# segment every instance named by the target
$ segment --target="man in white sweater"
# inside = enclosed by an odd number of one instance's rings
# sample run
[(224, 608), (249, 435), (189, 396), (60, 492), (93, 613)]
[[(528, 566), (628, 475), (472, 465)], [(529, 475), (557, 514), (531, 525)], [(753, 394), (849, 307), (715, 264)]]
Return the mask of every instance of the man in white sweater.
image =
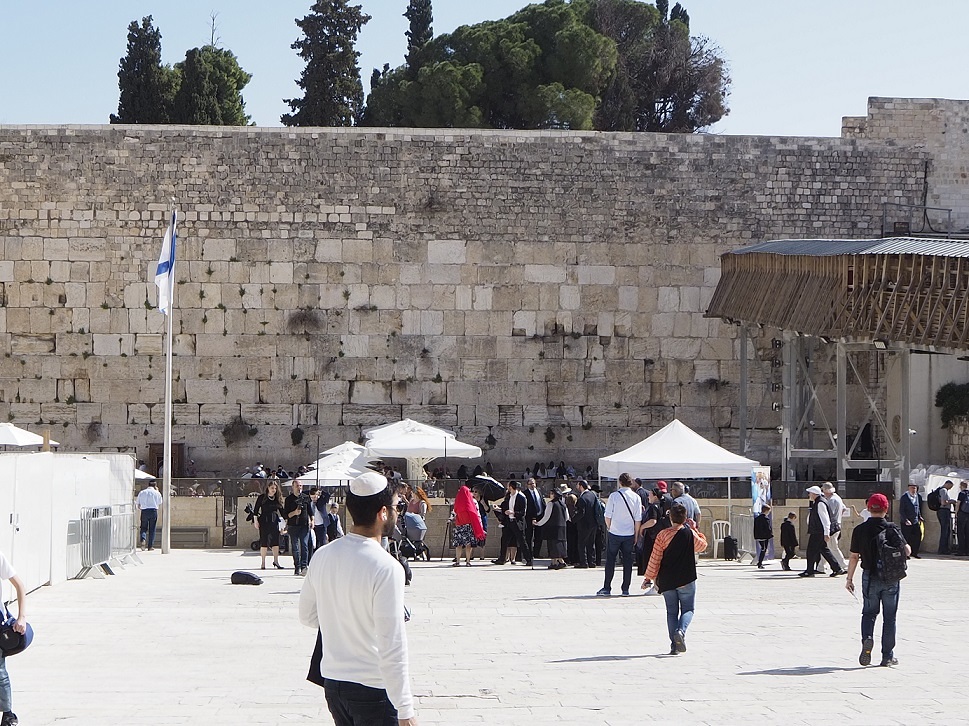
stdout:
[(299, 619), (306, 626), (319, 629), (320, 635), (309, 678), (316, 683), (321, 677), (328, 707), (336, 726), (411, 726), (416, 724), (409, 674), (408, 652), (405, 628), (404, 572), (399, 562), (381, 547), (380, 538), (386, 535), (395, 522), (397, 497), (386, 478), (375, 472), (367, 472), (351, 482), (346, 505), (354, 523), (348, 534), (320, 550), (310, 562), (299, 600)]

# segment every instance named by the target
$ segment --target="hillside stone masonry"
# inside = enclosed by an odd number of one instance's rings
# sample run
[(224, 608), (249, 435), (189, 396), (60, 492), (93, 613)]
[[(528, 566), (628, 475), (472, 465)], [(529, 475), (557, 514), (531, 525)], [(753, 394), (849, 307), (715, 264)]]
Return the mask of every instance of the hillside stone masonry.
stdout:
[[(754, 240), (787, 237), (877, 237), (884, 203), (919, 204), (926, 192), (926, 169), (949, 186), (928, 191), (943, 205), (952, 191), (937, 137), (930, 148), (909, 133), (896, 140), (879, 104), (879, 134), (846, 125), (848, 139), (558, 132), (170, 127), (0, 127), (0, 421), (51, 426), (53, 436), (70, 448), (128, 450), (145, 457), (149, 443), (161, 441), (165, 326), (151, 280), (174, 196), (180, 215), (174, 346), (175, 435), (203, 471), (230, 471), (256, 460), (293, 466), (311, 460), (317, 447), (360, 438), (361, 429), (407, 416), (455, 429), (461, 438), (481, 446), (499, 469), (564, 458), (581, 465), (640, 440), (675, 415), (725, 446), (735, 441), (738, 352), (734, 329), (702, 316), (719, 277), (719, 254)], [(767, 462), (776, 458), (775, 419), (759, 419), (754, 452)], [(227, 445), (221, 428), (239, 416), (256, 431), (247, 441)], [(97, 440), (85, 438), (90, 422), (102, 423)], [(305, 433), (297, 447), (290, 436), (297, 426)]]

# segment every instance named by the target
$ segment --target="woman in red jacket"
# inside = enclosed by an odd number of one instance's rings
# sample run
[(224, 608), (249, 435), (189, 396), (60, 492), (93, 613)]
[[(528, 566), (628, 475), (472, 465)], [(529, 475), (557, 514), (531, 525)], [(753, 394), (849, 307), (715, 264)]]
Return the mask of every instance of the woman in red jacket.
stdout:
[(478, 542), (485, 538), (478, 507), (472, 496), (471, 491), (466, 485), (462, 485), (458, 490), (453, 509), (453, 519), (452, 546), (456, 549), (455, 567), (460, 566), (463, 553), (466, 566), (471, 566), (472, 551)]

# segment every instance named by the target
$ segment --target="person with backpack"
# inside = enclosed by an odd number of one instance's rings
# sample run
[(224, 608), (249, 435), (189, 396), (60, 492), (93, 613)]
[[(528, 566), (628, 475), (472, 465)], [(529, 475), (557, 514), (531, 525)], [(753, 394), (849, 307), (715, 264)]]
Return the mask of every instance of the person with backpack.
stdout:
[(899, 664), (894, 652), (896, 637), (896, 620), (900, 591), (900, 580), (906, 576), (906, 560), (911, 554), (911, 548), (906, 542), (898, 525), (886, 520), (888, 501), (885, 495), (876, 492), (868, 498), (867, 507), (871, 514), (869, 519), (855, 527), (852, 535), (846, 585), (846, 589), (854, 595), (854, 574), (860, 561), (862, 569), (862, 583), (863, 605), (861, 625), (862, 649), (858, 659), (861, 666), (869, 666), (874, 645), (873, 637), (876, 620), (881, 610), (882, 618), (881, 651), (881, 666), (893, 666)]
[(902, 494), (899, 500), (899, 515), (902, 532), (911, 549), (913, 558), (921, 559), (919, 554), (922, 537), (922, 523), (924, 519), (925, 503), (919, 493), (918, 485), (910, 482), (906, 493)]
[(969, 556), (969, 482), (963, 479), (960, 483), (960, 491), (957, 498), (957, 532), (958, 550), (957, 554), (960, 556)]
[(940, 527), (940, 535), (937, 553), (941, 555), (948, 555), (952, 553), (950, 549), (952, 534), (952, 503), (954, 500), (949, 496), (949, 491), (955, 484), (950, 480), (946, 480), (943, 486), (935, 490), (930, 496), (936, 493), (938, 500), (938, 507), (933, 507), (931, 501), (929, 506), (937, 511), (936, 512)]

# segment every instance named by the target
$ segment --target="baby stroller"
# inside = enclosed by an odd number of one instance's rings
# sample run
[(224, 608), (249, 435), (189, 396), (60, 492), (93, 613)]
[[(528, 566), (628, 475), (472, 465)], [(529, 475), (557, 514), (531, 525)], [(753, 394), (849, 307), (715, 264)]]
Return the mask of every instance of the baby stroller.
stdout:
[(430, 562), (430, 551), (424, 540), (427, 530), (426, 524), (421, 516), (414, 513), (404, 512), (398, 515), (393, 538), (397, 541), (397, 548), (400, 556), (404, 558), (418, 560), (423, 557), (426, 561)]

